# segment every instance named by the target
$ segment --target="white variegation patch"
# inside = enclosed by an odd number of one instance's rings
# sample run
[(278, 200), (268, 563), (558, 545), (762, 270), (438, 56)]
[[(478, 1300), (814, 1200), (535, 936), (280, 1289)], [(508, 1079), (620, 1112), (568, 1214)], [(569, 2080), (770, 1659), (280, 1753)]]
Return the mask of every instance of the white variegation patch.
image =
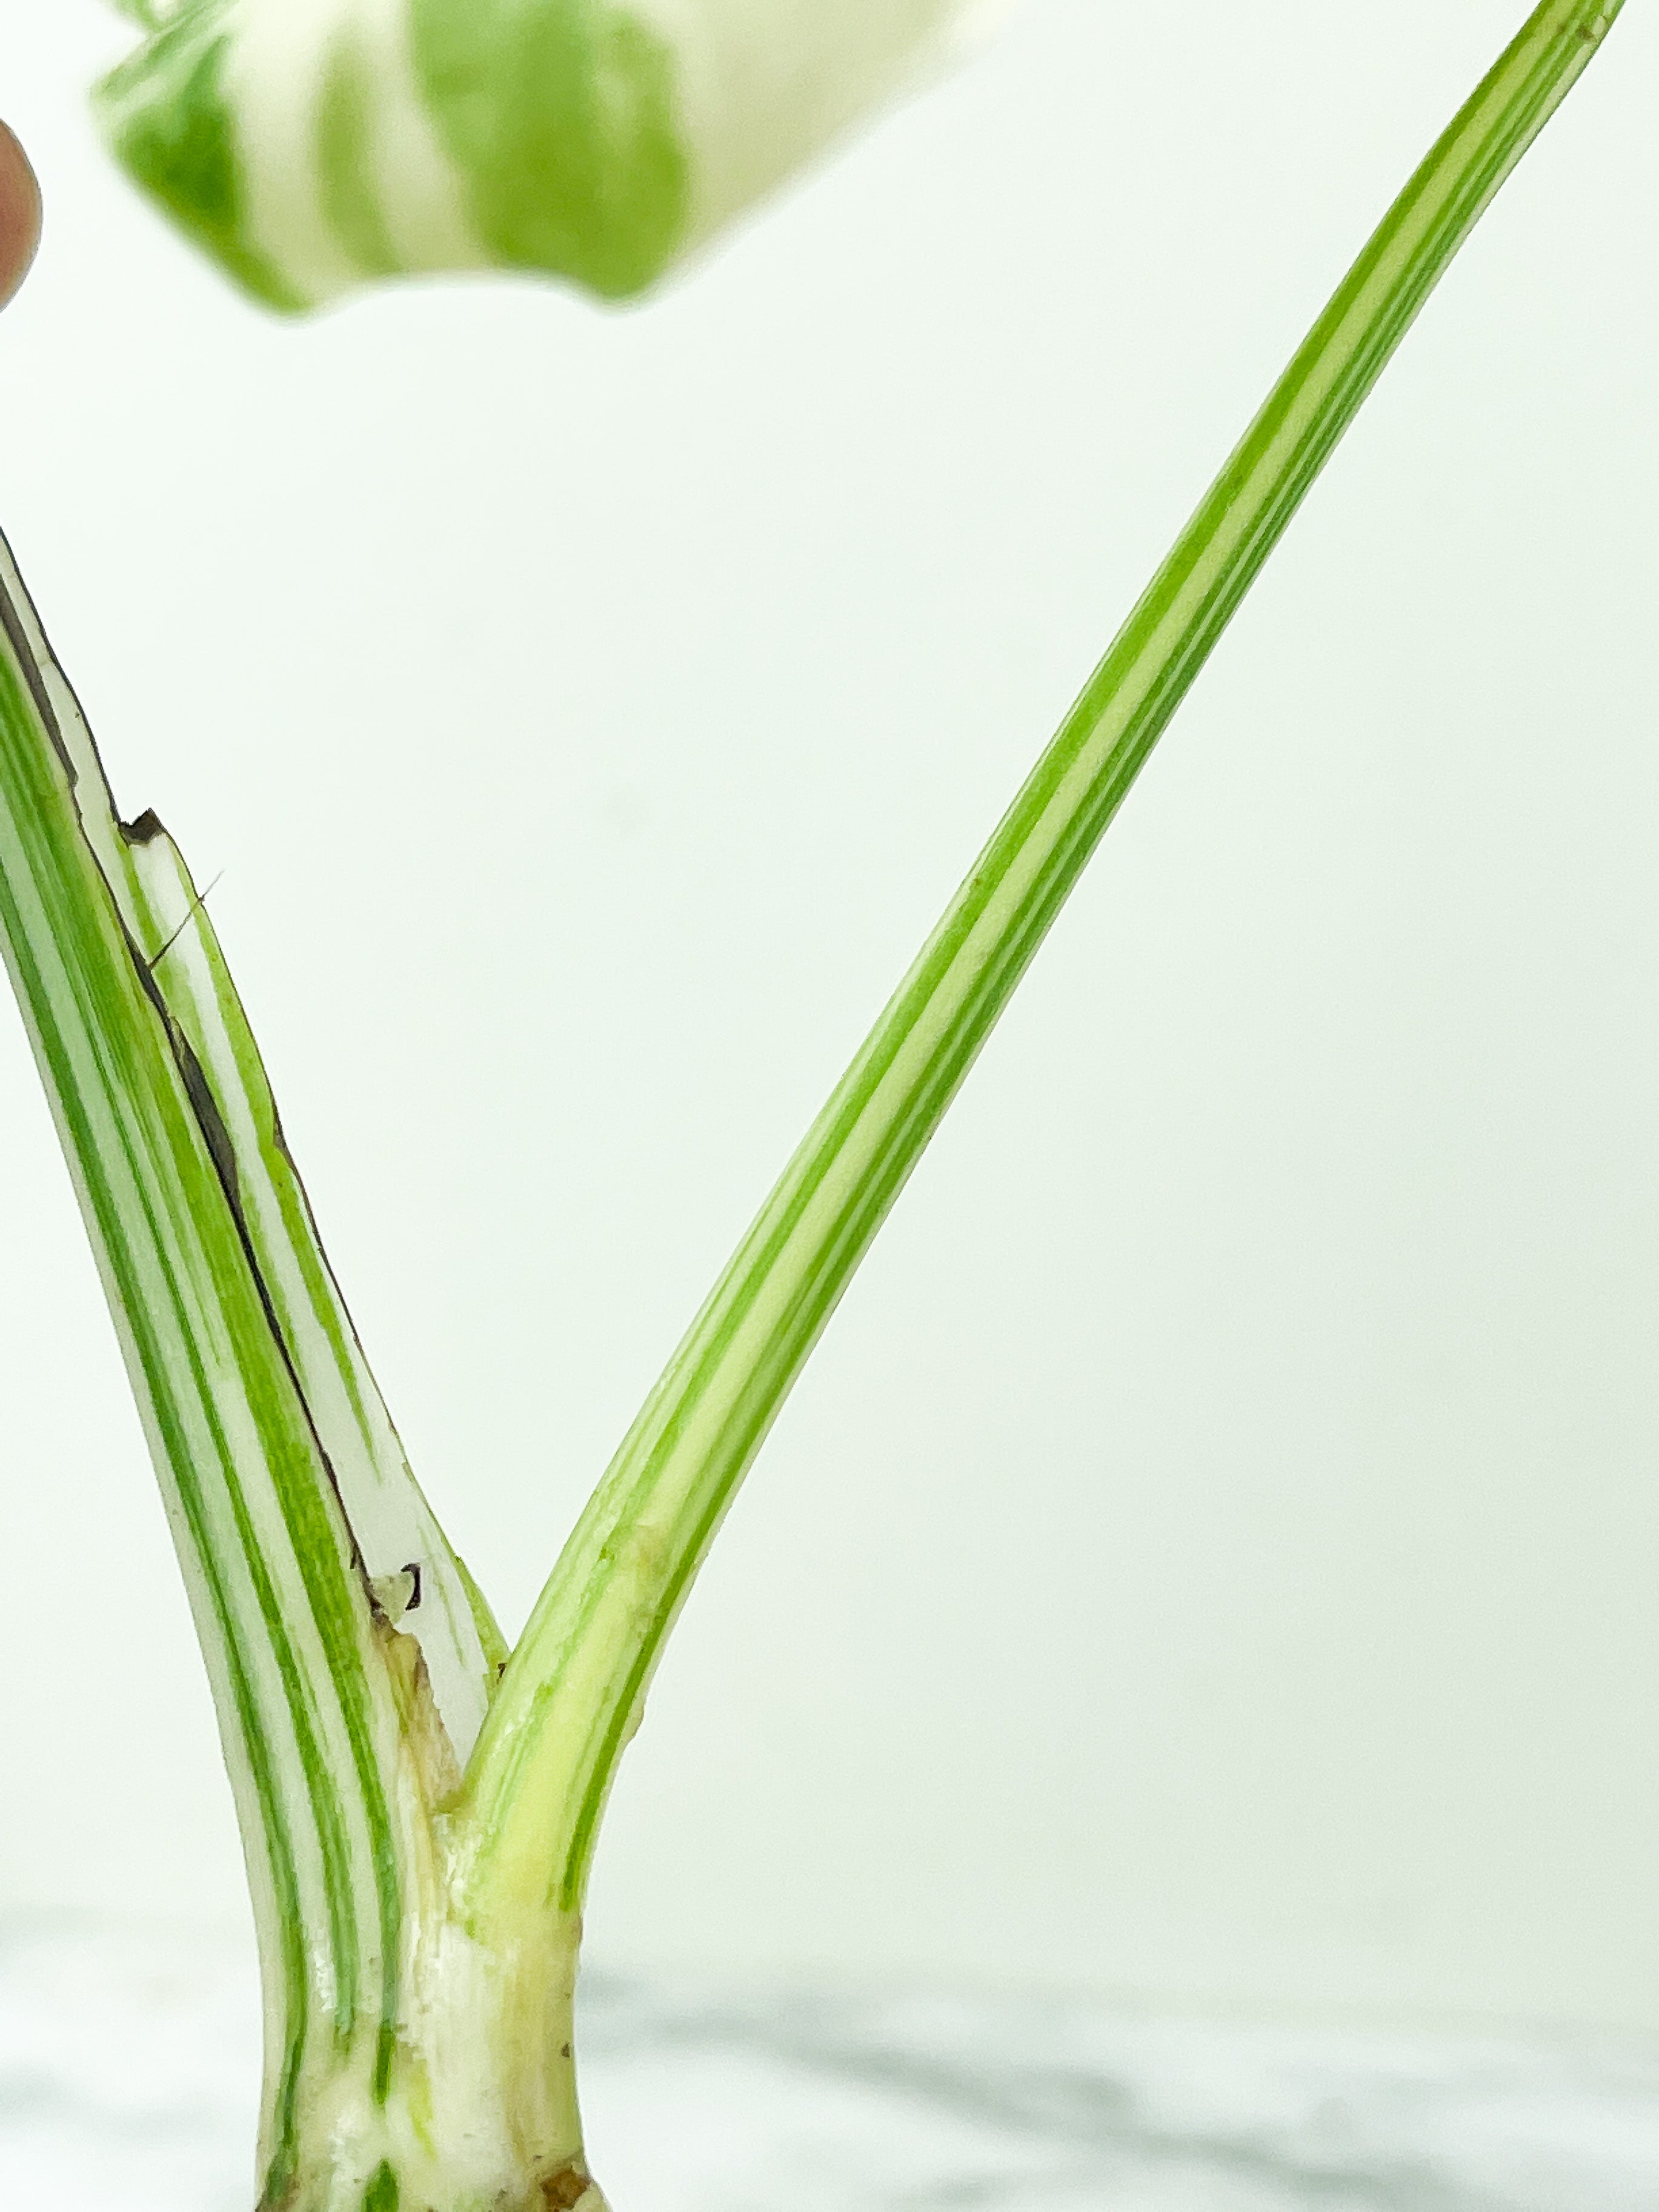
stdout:
[(1013, 3), (1011, 0), (636, 0), (639, 16), (665, 39), (678, 64), (682, 118), (693, 185), (688, 248), (706, 240), (821, 151), (861, 116), (883, 105), (974, 40)]
[(319, 303), (349, 289), (373, 273), (360, 267), (327, 216), (319, 153), (319, 125), (329, 71), (343, 45), (354, 46), (374, 94), (368, 114), (368, 170), (375, 185), (380, 221), (402, 269), (410, 273), (487, 267), (490, 258), (467, 222), (464, 181), (443, 149), (419, 94), (410, 51), (407, 0), (240, 0), (224, 83), (233, 110), (247, 203), (246, 227), (251, 241), (303, 299)]

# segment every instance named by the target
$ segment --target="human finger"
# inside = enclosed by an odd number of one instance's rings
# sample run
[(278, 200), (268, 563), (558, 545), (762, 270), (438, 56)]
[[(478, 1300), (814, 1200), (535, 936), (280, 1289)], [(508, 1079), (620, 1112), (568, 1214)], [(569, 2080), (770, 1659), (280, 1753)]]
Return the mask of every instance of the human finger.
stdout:
[(0, 123), (0, 306), (4, 306), (20, 286), (34, 256), (40, 234), (41, 201), (38, 181), (17, 138), (3, 123)]

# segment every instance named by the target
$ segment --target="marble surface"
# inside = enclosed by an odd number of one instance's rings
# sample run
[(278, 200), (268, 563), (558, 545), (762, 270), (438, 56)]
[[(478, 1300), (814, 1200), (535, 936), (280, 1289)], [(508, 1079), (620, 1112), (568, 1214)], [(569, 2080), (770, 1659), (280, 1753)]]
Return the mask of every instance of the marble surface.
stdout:
[[(1606, 2038), (1534, 2039), (1295, 2031), (1133, 2014), (1097, 2000), (917, 1991), (744, 1993), (597, 1980), (584, 2000), (584, 2088), (593, 2162), (620, 2212), (1652, 2212), (1659, 2204), (1659, 2050)], [(170, 1930), (0, 1923), (0, 2203), (10, 2212), (250, 2212), (249, 2151), (258, 2044), (257, 1998), (243, 1948), (229, 1939)]]

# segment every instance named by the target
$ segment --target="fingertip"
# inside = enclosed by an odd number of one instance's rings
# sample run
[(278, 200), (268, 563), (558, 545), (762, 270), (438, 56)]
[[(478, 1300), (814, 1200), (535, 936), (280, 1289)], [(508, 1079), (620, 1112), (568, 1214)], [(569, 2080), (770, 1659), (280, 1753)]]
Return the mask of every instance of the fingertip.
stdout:
[(0, 123), (0, 307), (11, 299), (27, 275), (39, 244), (41, 223), (41, 195), (34, 173), (17, 138), (3, 123)]

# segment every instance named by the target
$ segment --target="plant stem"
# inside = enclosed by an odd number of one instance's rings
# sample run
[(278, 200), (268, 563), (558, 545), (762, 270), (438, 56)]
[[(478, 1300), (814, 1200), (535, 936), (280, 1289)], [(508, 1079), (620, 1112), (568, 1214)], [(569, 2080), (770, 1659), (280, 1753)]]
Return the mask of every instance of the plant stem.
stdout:
[(468, 1773), (465, 1881), (477, 1928), (505, 1930), (525, 1909), (579, 1910), (603, 1804), (665, 1639), (732, 1495), (866, 1250), (1139, 771), (1306, 493), (1474, 224), (1599, 47), (1623, 0), (1545, 0), (1478, 88), (1385, 216), (1143, 596), (775, 1188), (635, 1421), (547, 1584), (495, 1700)]
[[(266, 1989), (267, 2063), (260, 2164), (267, 2203), (286, 2206), (315, 2166), (373, 2174), (437, 2038), (422, 2039), (422, 1999), (464, 1954), (445, 1940), (445, 1855), (429, 1808), (453, 1789), (495, 1682), (491, 1623), (413, 1482), (325, 1261), (258, 1059), (211, 928), (179, 855), (154, 816), (119, 821), (85, 722), (0, 540), (0, 936), (101, 1271), (154, 1456), (213, 1686), (246, 1854)], [(580, 2153), (572, 2097), (546, 2153), (556, 2172)], [(524, 2163), (505, 2125), (489, 2142), (506, 2172)], [(555, 1946), (538, 1985), (558, 1982)], [(540, 2072), (558, 2093), (557, 2057)]]

